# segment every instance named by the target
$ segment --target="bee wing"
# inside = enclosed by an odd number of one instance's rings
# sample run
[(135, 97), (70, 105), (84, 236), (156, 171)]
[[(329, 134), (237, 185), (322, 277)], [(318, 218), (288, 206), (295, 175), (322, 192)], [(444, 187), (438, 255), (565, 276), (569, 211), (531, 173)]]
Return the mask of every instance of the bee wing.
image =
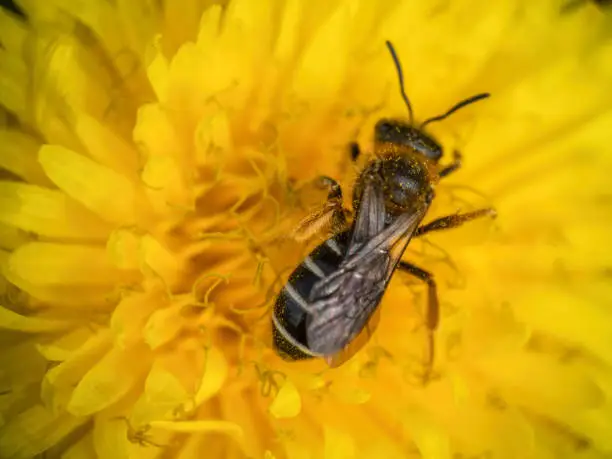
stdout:
[(373, 312), (358, 335), (343, 348), (335, 354), (326, 356), (325, 359), (329, 367), (333, 368), (338, 367), (350, 359), (366, 345), (373, 335), (378, 325), (380, 318), (380, 308), (374, 308)]
[[(390, 262), (382, 293), (376, 304), (371, 306), (373, 311), (367, 319), (361, 330), (357, 333), (356, 337), (351, 340), (339, 351), (334, 354), (325, 356), (325, 359), (328, 365), (333, 368), (341, 365), (350, 359), (367, 344), (378, 326), (380, 319), (380, 308), (377, 307), (391, 278), (397, 264), (401, 258), (410, 239), (414, 230), (406, 234), (403, 238), (398, 241), (390, 252)], [(358, 329), (359, 324), (355, 322), (355, 329)]]
[[(394, 222), (374, 235), (369, 232), (384, 226), (384, 200), (382, 210), (379, 205), (383, 195), (373, 186), (364, 200), (358, 216), (352, 240), (347, 252), (347, 257), (336, 272), (318, 282), (312, 289), (309, 303), (311, 310), (306, 323), (306, 333), (310, 349), (319, 354), (333, 356), (347, 347), (362, 331), (381, 300), (389, 280), (406, 246), (424, 214), (424, 209), (418, 209), (414, 213), (400, 215)], [(365, 242), (359, 243), (361, 236)]]
[(361, 204), (354, 223), (352, 235), (347, 249), (346, 258), (350, 257), (365, 243), (383, 230), (385, 221), (385, 202), (382, 188), (371, 182), (369, 182), (365, 185), (361, 200)]

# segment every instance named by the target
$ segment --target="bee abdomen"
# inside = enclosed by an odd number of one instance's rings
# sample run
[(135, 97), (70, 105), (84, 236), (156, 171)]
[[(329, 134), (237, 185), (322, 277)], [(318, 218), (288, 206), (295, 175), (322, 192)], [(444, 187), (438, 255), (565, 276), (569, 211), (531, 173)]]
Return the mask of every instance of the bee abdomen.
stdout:
[(306, 317), (308, 313), (310, 293), (316, 282), (337, 270), (343, 258), (348, 243), (348, 232), (337, 235), (316, 247), (291, 274), (288, 281), (279, 294), (276, 301), (273, 316), (273, 345), (280, 356), (288, 360), (302, 360), (320, 356), (310, 350), (306, 335)]

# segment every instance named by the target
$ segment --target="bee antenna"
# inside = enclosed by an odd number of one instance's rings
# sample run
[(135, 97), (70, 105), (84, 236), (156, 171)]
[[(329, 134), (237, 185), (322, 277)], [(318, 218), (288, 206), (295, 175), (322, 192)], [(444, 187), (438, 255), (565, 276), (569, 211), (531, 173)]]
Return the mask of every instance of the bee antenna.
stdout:
[(480, 100), (490, 97), (490, 93), (481, 93), (464, 100), (458, 103), (442, 115), (430, 118), (426, 120), (421, 124), (420, 128), (423, 129), (427, 124), (445, 119), (446, 118), (458, 110), (468, 105)]
[(412, 124), (413, 122), (413, 111), (408, 97), (405, 91), (403, 75), (401, 64), (394, 48), (391, 42), (387, 40), (386, 44), (389, 50), (395, 65), (398, 76), (401, 94), (404, 101), (408, 110), (409, 116), (409, 123)]

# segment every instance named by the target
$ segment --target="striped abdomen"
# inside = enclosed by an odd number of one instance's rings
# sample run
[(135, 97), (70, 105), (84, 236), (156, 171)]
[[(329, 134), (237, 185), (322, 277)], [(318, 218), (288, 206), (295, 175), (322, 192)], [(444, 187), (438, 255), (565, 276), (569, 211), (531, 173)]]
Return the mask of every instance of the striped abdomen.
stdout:
[(308, 302), (313, 285), (323, 278), (328, 276), (337, 270), (345, 255), (351, 231), (345, 231), (334, 236), (315, 248), (292, 273), (276, 300), (274, 309), (272, 326), (274, 347), (279, 355), (288, 360), (298, 360), (307, 359), (319, 356), (311, 352), (306, 337), (306, 321)]

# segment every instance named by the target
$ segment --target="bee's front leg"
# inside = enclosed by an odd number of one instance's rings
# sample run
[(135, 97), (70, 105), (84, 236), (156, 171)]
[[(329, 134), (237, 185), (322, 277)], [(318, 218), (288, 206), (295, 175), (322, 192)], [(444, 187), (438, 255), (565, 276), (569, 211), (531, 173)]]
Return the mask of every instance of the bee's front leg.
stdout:
[(494, 208), (485, 208), (474, 211), (461, 214), (456, 214), (438, 218), (418, 228), (415, 233), (414, 237), (422, 236), (433, 231), (438, 231), (455, 228), (459, 227), (465, 223), (475, 219), (488, 216), (494, 218), (498, 215)]
[(440, 178), (445, 177), (452, 173), (461, 168), (462, 162), (462, 157), (461, 153), (456, 149), (453, 154), (453, 162), (442, 168), (439, 173)]

